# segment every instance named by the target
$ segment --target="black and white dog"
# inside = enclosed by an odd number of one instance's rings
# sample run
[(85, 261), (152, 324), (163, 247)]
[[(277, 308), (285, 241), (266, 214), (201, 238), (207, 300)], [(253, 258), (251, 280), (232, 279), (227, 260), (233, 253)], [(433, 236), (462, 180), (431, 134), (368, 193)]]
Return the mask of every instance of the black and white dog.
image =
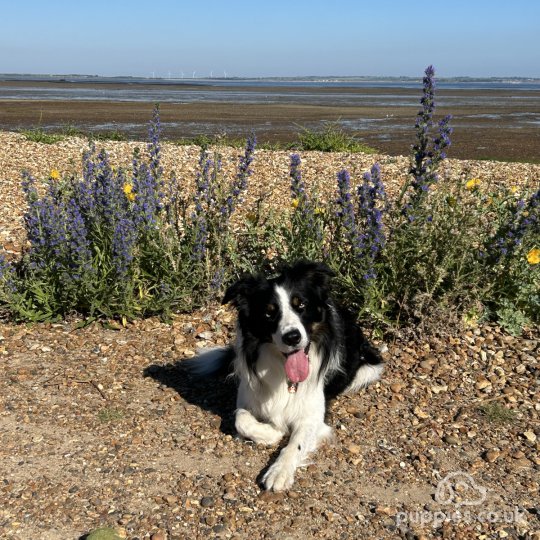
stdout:
[(325, 423), (326, 400), (344, 392), (352, 392), (379, 378), (383, 369), (381, 358), (375, 350), (369, 346), (351, 315), (336, 306), (329, 294), (329, 281), (333, 274), (325, 264), (301, 261), (291, 266), (285, 267), (279, 276), (270, 279), (257, 275), (246, 276), (229, 287), (223, 300), (224, 304), (231, 302), (238, 310), (237, 337), (234, 346), (210, 350), (183, 364), (196, 374), (205, 375), (225, 369), (230, 362), (239, 381), (235, 426), (240, 435), (261, 444), (276, 445), (286, 434), (290, 435), (288, 443), (262, 479), (266, 489), (277, 491), (288, 489), (293, 483), (295, 471), (331, 432), (331, 428)]

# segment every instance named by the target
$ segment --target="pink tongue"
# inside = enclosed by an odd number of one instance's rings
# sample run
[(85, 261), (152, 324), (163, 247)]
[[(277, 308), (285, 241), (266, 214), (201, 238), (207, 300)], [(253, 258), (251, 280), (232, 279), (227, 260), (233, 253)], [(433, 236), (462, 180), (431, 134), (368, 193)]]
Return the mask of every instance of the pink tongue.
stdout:
[(304, 381), (308, 377), (309, 371), (309, 362), (308, 357), (302, 349), (288, 356), (285, 363), (285, 369), (288, 380), (292, 383), (296, 383)]

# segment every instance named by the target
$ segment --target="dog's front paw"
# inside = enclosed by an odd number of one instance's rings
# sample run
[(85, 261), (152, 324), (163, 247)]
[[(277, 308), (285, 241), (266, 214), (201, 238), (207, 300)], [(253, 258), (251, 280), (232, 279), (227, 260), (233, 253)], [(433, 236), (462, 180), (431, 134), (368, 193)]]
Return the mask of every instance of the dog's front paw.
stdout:
[(254, 439), (257, 444), (268, 446), (275, 446), (280, 442), (283, 437), (283, 433), (279, 431), (274, 429), (269, 426), (270, 429), (265, 430), (265, 432), (259, 436), (255, 439)]
[(294, 473), (295, 471), (294, 467), (289, 465), (278, 459), (268, 470), (263, 477), (263, 484), (267, 490), (280, 491), (286, 490), (290, 488), (294, 481)]

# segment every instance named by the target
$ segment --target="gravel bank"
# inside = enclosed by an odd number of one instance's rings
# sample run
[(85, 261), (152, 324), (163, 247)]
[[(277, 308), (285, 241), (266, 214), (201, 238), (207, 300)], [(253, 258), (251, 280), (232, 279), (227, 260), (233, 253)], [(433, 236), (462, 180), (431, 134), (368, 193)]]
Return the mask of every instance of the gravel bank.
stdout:
[[(25, 205), (20, 186), (21, 171), (26, 170), (38, 178), (46, 178), (52, 169), (57, 169), (62, 174), (81, 175), (82, 153), (88, 149), (88, 140), (81, 138), (71, 137), (54, 144), (42, 144), (29, 141), (21, 134), (0, 131), (0, 243), (8, 252), (19, 253), (24, 240), (24, 233), (22, 221)], [(334, 197), (336, 173), (343, 167), (350, 169), (353, 182), (361, 179), (363, 173), (377, 161), (380, 163), (384, 182), (389, 195), (396, 194), (406, 178), (409, 165), (409, 158), (400, 156), (312, 152), (301, 152), (303, 176), (308, 186), (315, 185), (325, 197)], [(448, 159), (445, 164), (444, 175), (452, 181), (462, 181), (472, 178), (478, 178), (486, 185), (540, 185), (540, 165), (536, 164)], [(257, 151), (246, 205), (262, 196), (267, 204), (275, 205), (281, 203), (289, 205), (289, 186), (288, 171), (290, 151)], [(189, 190), (195, 178), (200, 149), (195, 146), (180, 146), (168, 143), (163, 143), (162, 162), (167, 178), (173, 170)], [(97, 142), (97, 149), (104, 148), (110, 155), (111, 163), (117, 166), (129, 166), (135, 148), (145, 149), (145, 143), (135, 142)], [(224, 171), (233, 174), (240, 150), (231, 148), (219, 148), (223, 157)]]
[[(77, 330), (74, 324), (23, 326), (0, 324), (0, 398), (2, 405), (0, 416), (0, 536), (20, 540), (74, 539), (101, 525), (121, 527), (130, 539), (147, 539), (160, 530), (168, 540), (190, 538), (327, 538), (331, 539), (382, 538), (537, 538), (540, 533), (539, 487), (540, 341), (537, 334), (518, 339), (503, 335), (497, 327), (483, 327), (459, 336), (388, 344), (384, 380), (356, 395), (339, 397), (330, 407), (328, 420), (335, 430), (335, 442), (320, 449), (309, 468), (300, 470), (291, 492), (275, 494), (262, 492), (256, 481), (277, 452), (236, 439), (233, 427), (234, 385), (211, 381), (200, 384), (189, 381), (175, 363), (193, 355), (196, 347), (227, 343), (233, 332), (233, 314), (216, 306), (189, 316), (176, 317), (171, 327), (151, 318), (116, 331), (96, 325)], [(479, 497), (476, 491), (459, 492), (453, 504), (441, 504), (435, 500), (436, 489), (448, 474), (466, 472), (487, 493), (481, 506), (462, 506), (469, 518), (434, 524), (434, 515), (454, 515), (460, 504)], [(488, 511), (495, 521), (483, 523)]]

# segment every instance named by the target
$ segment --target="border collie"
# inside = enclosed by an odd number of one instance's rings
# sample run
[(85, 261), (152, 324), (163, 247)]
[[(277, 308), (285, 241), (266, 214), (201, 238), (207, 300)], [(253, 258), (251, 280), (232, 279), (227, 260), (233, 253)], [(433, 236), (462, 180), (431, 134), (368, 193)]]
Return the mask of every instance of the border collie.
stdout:
[(369, 346), (351, 314), (337, 306), (330, 296), (329, 283), (333, 273), (325, 264), (313, 262), (301, 261), (283, 268), (279, 276), (268, 279), (260, 275), (247, 275), (228, 288), (222, 303), (231, 303), (236, 307), (238, 314), (236, 343), (229, 347), (212, 349), (191, 360), (181, 363), (195, 374), (202, 377), (231, 367), (239, 381), (235, 419), (236, 429), (241, 436), (263, 445), (276, 445), (286, 434), (290, 440), (262, 478), (267, 490), (281, 491), (292, 487), (296, 468), (306, 463), (308, 455), (331, 435), (331, 428), (325, 423), (326, 401), (344, 392), (353, 392), (380, 378), (383, 368), (381, 358), (375, 350)]

